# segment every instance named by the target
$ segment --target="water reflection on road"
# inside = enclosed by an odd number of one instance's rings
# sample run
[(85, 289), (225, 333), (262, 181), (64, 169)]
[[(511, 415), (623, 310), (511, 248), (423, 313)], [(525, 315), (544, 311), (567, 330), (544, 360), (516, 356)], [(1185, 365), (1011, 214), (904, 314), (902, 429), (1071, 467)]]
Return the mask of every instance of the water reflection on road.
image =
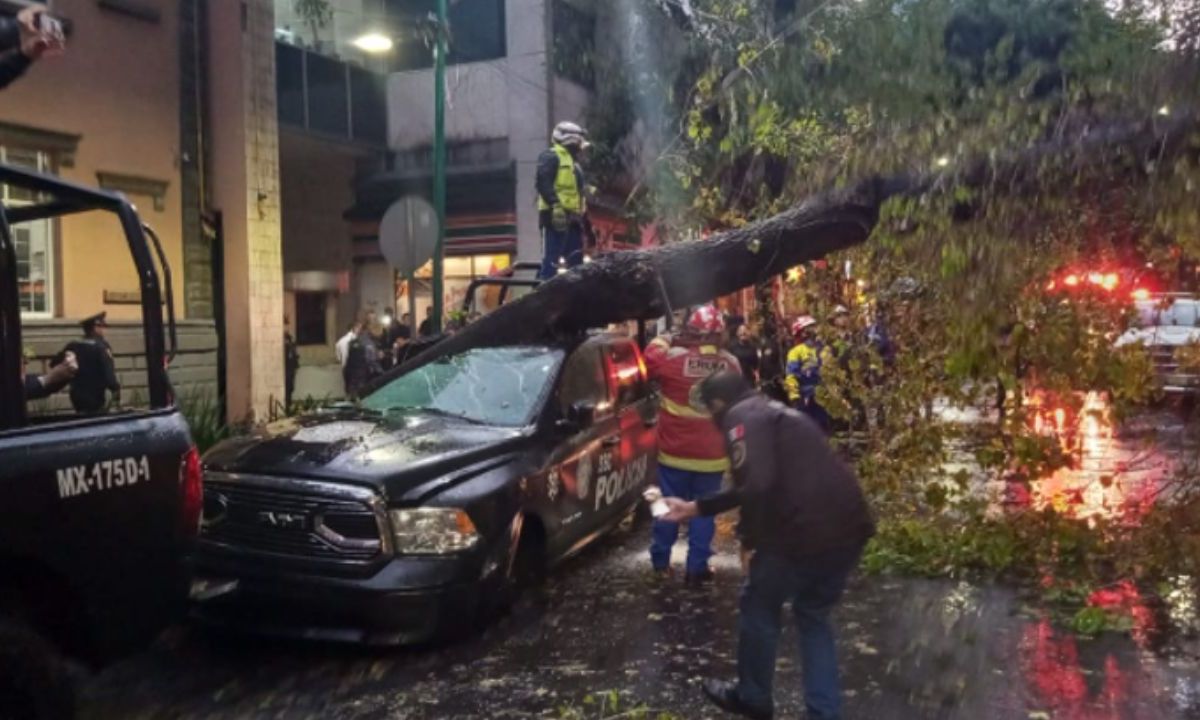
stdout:
[[(713, 711), (700, 696), (697, 682), (706, 676), (732, 677), (735, 668), (737, 603), (741, 574), (728, 525), (718, 540), (715, 584), (699, 589), (654, 579), (648, 574), (645, 531), (627, 530), (557, 573), (546, 592), (480, 638), (446, 648), (388, 651), (238, 639), (215, 641), (200, 631), (176, 631), (150, 653), (105, 672), (88, 684), (86, 718), (113, 720), (284, 718), (302, 720), (451, 720), (457, 718), (557, 718), (562, 706), (577, 704), (590, 693), (612, 689), (628, 691), (634, 699), (688, 720), (727, 717)], [(857, 578), (837, 614), (849, 720), (1183, 720), (1200, 717), (1200, 642), (1182, 637), (1171, 647), (1151, 651), (1120, 635), (1078, 640), (1024, 609), (1022, 598), (1011, 589), (958, 582), (892, 578)], [(800, 718), (802, 703), (793, 629), (781, 641), (777, 696), (780, 718)]]
[(1078, 414), (1059, 407), (1038, 407), (1034, 418), (1035, 430), (1058, 439), (1064, 450), (1075, 458), (1075, 464), (1031, 483), (1028, 502), (1038, 509), (1050, 508), (1064, 515), (1092, 520), (1101, 519), (1135, 522), (1156, 502), (1180, 469), (1182, 428), (1178, 420), (1166, 412), (1136, 419), (1130, 424), (1143, 428), (1150, 422), (1152, 432), (1119, 433), (1106, 399), (1100, 393), (1087, 393)]

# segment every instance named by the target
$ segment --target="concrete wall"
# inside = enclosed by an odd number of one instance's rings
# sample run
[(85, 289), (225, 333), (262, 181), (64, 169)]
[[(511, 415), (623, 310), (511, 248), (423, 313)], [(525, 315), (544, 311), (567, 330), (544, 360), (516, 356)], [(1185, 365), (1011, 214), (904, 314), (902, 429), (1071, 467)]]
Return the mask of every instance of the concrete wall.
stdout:
[[(171, 267), (182, 267), (181, 212), (179, 170), (179, 53), (177, 43), (178, 14), (173, 3), (153, 3), (162, 11), (159, 22), (149, 22), (101, 8), (95, 0), (57, 0), (54, 10), (73, 21), (76, 27), (65, 56), (39, 61), (21, 80), (4, 90), (0, 104), (0, 121), (81, 136), (73, 167), (59, 167), (61, 176), (92, 187), (98, 185), (97, 172), (131, 175), (168, 182), (162, 211), (155, 208), (151, 197), (131, 196), (144, 220), (160, 232)], [(79, 318), (107, 309), (110, 319), (139, 319), (139, 305), (104, 305), (104, 290), (135, 292), (139, 284), (117, 221), (96, 212), (63, 219), (59, 233), (56, 317)], [(176, 306), (184, 312), (182, 281), (175, 287)]]
[[(548, 16), (546, 0), (506, 0), (507, 57), (488, 62), (451, 66), (447, 73), (447, 136), (451, 140), (509, 139), (510, 158), (517, 163), (517, 195), (514, 199), (518, 222), (518, 253), (521, 260), (538, 260), (541, 251), (534, 200), (537, 157), (547, 145), (553, 121), (550, 110), (552, 92), (547, 53), (547, 30)], [(389, 147), (399, 151), (431, 145), (433, 137), (433, 105), (434, 79), (432, 70), (392, 73), (388, 82)]]
[[(447, 137), (452, 140), (481, 140), (507, 137), (510, 125), (508, 99), (507, 58), (494, 61), (454, 65), (447, 68), (446, 78), (447, 98), (446, 127)], [(434, 96), (434, 73), (428, 69), (393, 73), (388, 80), (388, 100), (389, 116), (394, 119), (389, 123), (389, 144), (392, 149), (401, 150), (430, 146), (434, 130), (433, 100)]]
[(590, 91), (572, 81), (556, 76), (553, 81), (554, 94), (552, 100), (552, 108), (556, 121), (571, 121), (586, 126), (588, 108), (591, 100), (591, 95)]
[[(172, 382), (181, 403), (198, 396), (217, 398), (217, 378), (218, 344), (212, 321), (182, 321), (177, 324), (179, 351), (169, 371)], [(122, 404), (128, 407), (144, 407), (148, 401), (148, 376), (144, 355), (145, 343), (142, 327), (137, 323), (118, 322), (109, 327), (108, 339), (113, 349), (115, 365), (122, 388)], [(67, 343), (81, 336), (79, 324), (65, 321), (28, 321), (23, 326), (23, 342), (37, 357), (29, 363), (29, 372), (40, 374), (46, 372), (48, 360), (62, 350)], [(30, 412), (34, 415), (72, 412), (68, 391), (64, 390), (51, 398), (30, 403)]]
[(283, 268), (286, 273), (310, 271), (336, 272), (351, 269), (352, 261), (351, 233), (349, 225), (343, 218), (343, 213), (354, 204), (355, 155), (342, 146), (316, 139), (294, 130), (282, 130), (280, 140), (280, 195), (282, 206), (282, 228), (284, 249)]
[(220, 0), (209, 3), (211, 102), (210, 114), (215, 120), (211, 135), (213, 207), (221, 213), (224, 239), (227, 366), (226, 398), (230, 421), (267, 419), (273, 405), (283, 399), (283, 278), (279, 184), (279, 156), (273, 39), (274, 21), (272, 0)]

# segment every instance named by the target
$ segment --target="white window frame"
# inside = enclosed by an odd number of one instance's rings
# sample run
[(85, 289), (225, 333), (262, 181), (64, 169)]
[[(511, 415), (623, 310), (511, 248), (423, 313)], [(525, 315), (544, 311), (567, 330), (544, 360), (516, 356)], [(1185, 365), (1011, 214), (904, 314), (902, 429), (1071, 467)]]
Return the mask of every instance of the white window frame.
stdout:
[[(21, 309), (22, 319), (50, 319), (55, 317), (56, 306), (57, 272), (53, 221), (48, 219), (20, 224), (17, 228), (32, 228), (39, 225), (44, 229), (45, 245), (45, 291), (46, 309), (42, 311), (29, 311)], [(37, 168), (32, 168), (39, 172), (48, 173), (53, 171), (53, 159), (50, 153), (32, 148), (16, 148), (9, 146), (0, 145), (0, 162), (7, 163), (10, 151), (15, 150), (35, 155), (37, 159)], [(13, 200), (8, 197), (9, 189), (0, 185), (0, 198), (5, 205), (14, 207), (33, 204), (32, 201)], [(18, 277), (18, 283), (22, 278)]]

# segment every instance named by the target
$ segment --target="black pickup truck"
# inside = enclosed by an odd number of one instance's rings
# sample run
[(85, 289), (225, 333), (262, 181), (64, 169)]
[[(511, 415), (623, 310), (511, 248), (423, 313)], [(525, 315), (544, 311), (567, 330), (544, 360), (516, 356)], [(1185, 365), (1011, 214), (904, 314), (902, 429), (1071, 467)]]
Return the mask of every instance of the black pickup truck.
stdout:
[[(0, 166), (0, 182), (26, 201), (0, 206), (0, 718), (60, 719), (72, 716), (74, 701), (63, 658), (100, 665), (146, 645), (186, 607), (185, 548), (197, 530), (202, 499), (199, 457), (183, 418), (175, 406), (166, 369), (167, 341), (174, 342), (173, 311), (164, 322), (159, 260), (169, 303), (170, 277), (157, 239), (142, 225), (133, 207), (120, 195), (88, 189), (19, 168)], [(27, 397), (41, 394), (37, 367), (26, 367), (18, 264), (26, 261), (29, 234), (63, 216), (79, 213), (109, 214), (127, 241), (140, 284), (147, 400), (143, 406), (92, 414), (39, 414), (28, 409)]]
[(261, 632), (374, 644), (414, 643), (467, 629), (521, 585), (596, 539), (631, 513), (656, 466), (656, 409), (637, 344), (624, 337), (580, 335), (547, 345), (480, 348), (441, 358), (386, 381), (359, 403), (270, 426), (259, 436), (230, 440), (205, 455), (205, 504), (195, 565), (198, 581), (229, 590), (194, 606), (200, 620)]

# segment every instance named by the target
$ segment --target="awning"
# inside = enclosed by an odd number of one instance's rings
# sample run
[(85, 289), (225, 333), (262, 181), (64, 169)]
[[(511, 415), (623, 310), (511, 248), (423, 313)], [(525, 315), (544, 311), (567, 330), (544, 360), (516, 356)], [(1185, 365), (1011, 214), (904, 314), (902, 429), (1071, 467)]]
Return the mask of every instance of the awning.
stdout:
[[(446, 255), (453, 256), (488, 254), (511, 254), (516, 252), (517, 240), (517, 221), (515, 213), (510, 211), (506, 213), (466, 215), (448, 215), (447, 222)], [(358, 221), (353, 224), (353, 254), (355, 258), (370, 259), (382, 257), (378, 241), (378, 221)]]

